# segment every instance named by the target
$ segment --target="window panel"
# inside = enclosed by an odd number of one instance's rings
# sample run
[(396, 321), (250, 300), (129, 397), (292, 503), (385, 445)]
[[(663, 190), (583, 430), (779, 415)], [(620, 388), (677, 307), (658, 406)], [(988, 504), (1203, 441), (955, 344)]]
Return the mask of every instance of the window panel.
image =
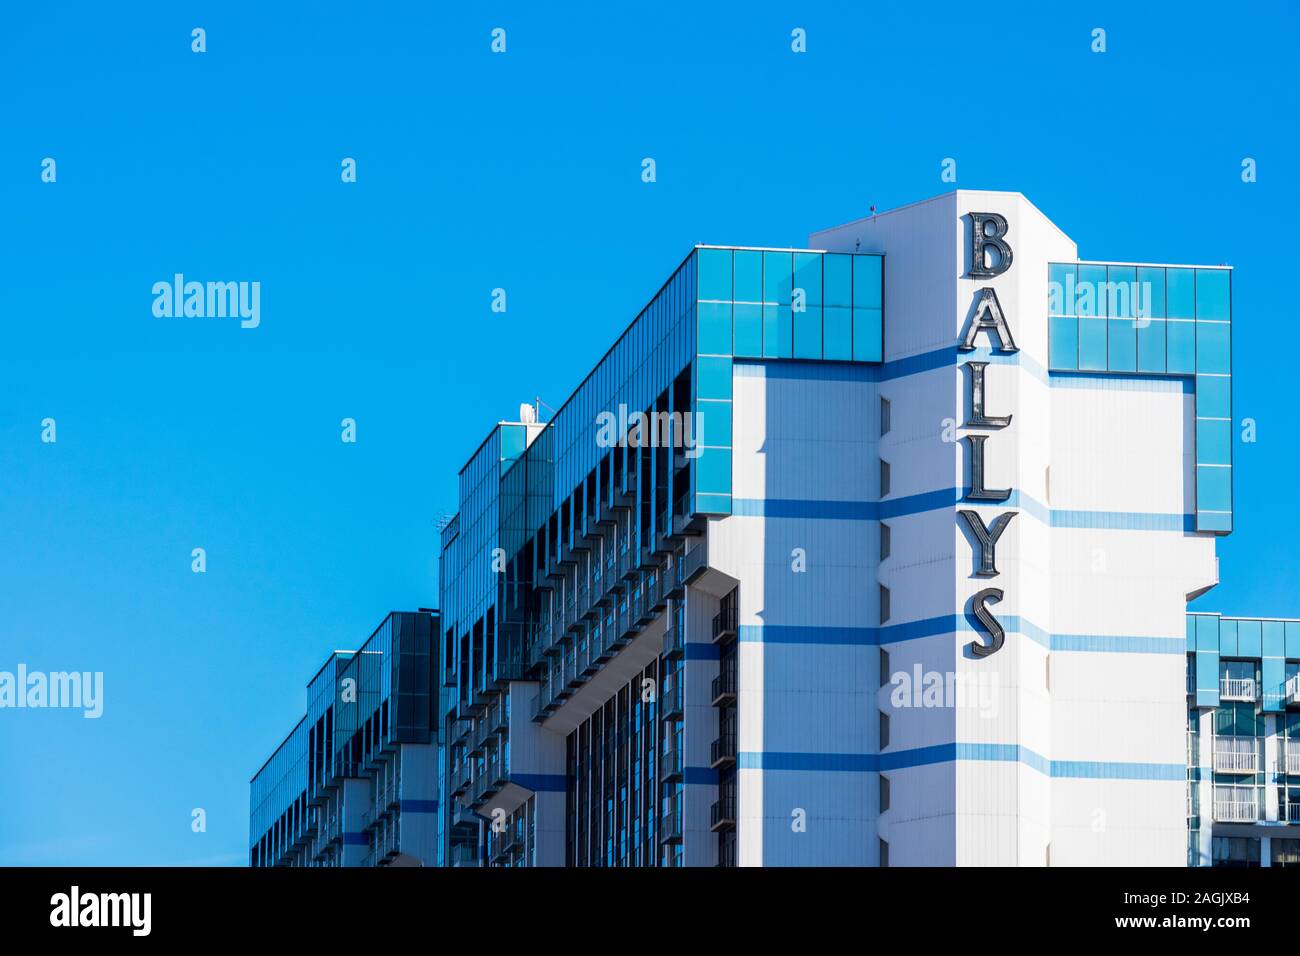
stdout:
[(1137, 366), (1135, 321), (1131, 319), (1108, 319), (1108, 367), (1110, 371), (1135, 371)]
[(1074, 314), (1074, 294), (1076, 282), (1076, 266), (1072, 264), (1049, 264), (1049, 315), (1053, 316), (1070, 315)]
[(700, 302), (698, 308), (698, 352), (712, 354), (732, 354), (732, 307), (730, 303), (720, 303)]
[(882, 309), (882, 257), (873, 255), (855, 255), (853, 259), (853, 304), (855, 308)]
[(826, 306), (848, 307), (852, 305), (852, 265), (853, 257), (846, 254), (827, 253), (823, 260), (823, 276), (824, 280), (823, 301)]
[(1138, 319), (1136, 332), (1137, 342), (1137, 370), (1143, 372), (1158, 372), (1162, 373), (1166, 371), (1166, 322), (1161, 319)]
[(1196, 423), (1196, 460), (1198, 464), (1230, 464), (1230, 448), (1231, 438), (1229, 421), (1198, 419)]
[(1195, 318), (1195, 303), (1194, 270), (1188, 269), (1166, 269), (1166, 299), (1167, 317), (1172, 318), (1190, 319)]
[(1231, 414), (1230, 405), (1230, 389), (1231, 377), (1202, 376), (1196, 378), (1196, 415), (1203, 417), (1229, 418)]
[(701, 456), (695, 461), (696, 477), (696, 489), (698, 494), (729, 494), (731, 490), (731, 478), (732, 456), (731, 448), (703, 448)]
[(732, 251), (727, 249), (699, 249), (697, 253), (699, 298), (704, 299), (729, 301), (732, 297)]
[(1195, 323), (1188, 321), (1168, 321), (1167, 326), (1167, 351), (1168, 373), (1191, 373), (1195, 371)]
[(793, 324), (794, 340), (793, 357), (805, 359), (822, 359), (822, 320), (820, 304), (811, 304), (803, 311), (793, 312)]
[(1111, 318), (1131, 318), (1135, 316), (1135, 304), (1136, 268), (1127, 266), (1108, 266), (1107, 271), (1106, 300), (1107, 302), (1106, 315)]
[(1196, 369), (1201, 372), (1226, 373), (1230, 372), (1230, 325), (1216, 322), (1197, 322), (1196, 327)]
[(765, 304), (763, 308), (763, 353), (765, 357), (788, 358), (792, 353), (792, 328), (790, 307)]
[(1137, 292), (1136, 315), (1140, 318), (1149, 318), (1153, 319), (1166, 317), (1165, 300), (1165, 269), (1154, 267), (1145, 267), (1137, 269)]
[(731, 402), (711, 401), (700, 401), (697, 407), (697, 417), (693, 426), (695, 430), (691, 437), (693, 444), (702, 445), (731, 446), (732, 442), (732, 406)]
[(877, 308), (859, 308), (855, 307), (853, 311), (853, 357), (855, 361), (879, 362), (883, 361), (882, 327), (881, 310)]
[(1106, 297), (1105, 293), (1106, 277), (1106, 266), (1080, 265), (1078, 269), (1078, 279), (1076, 289), (1076, 312), (1079, 316), (1096, 317), (1106, 315)]
[(1053, 317), (1049, 319), (1050, 327), (1050, 367), (1054, 369), (1074, 370), (1078, 368), (1078, 318)]
[(823, 357), (828, 360), (852, 360), (852, 310), (848, 308), (828, 305), (823, 308)]
[(1195, 282), (1196, 286), (1195, 298), (1196, 318), (1201, 319), (1224, 321), (1230, 320), (1230, 274), (1227, 270), (1215, 269), (1197, 269)]
[(696, 358), (696, 398), (730, 399), (732, 394), (732, 360), (728, 357), (700, 356)]
[(794, 289), (802, 290), (807, 304), (822, 304), (822, 256), (818, 253), (799, 252), (793, 255), (794, 273)]
[(1197, 465), (1197, 506), (1199, 510), (1231, 511), (1231, 468)]
[(734, 299), (739, 302), (762, 302), (763, 255), (760, 251), (745, 250), (737, 250), (734, 254)]
[(763, 333), (762, 306), (757, 304), (737, 303), (734, 307), (734, 352), (735, 356), (758, 357), (763, 356)]
[(1107, 320), (1100, 318), (1079, 318), (1079, 368), (1083, 370), (1105, 370), (1107, 366)]

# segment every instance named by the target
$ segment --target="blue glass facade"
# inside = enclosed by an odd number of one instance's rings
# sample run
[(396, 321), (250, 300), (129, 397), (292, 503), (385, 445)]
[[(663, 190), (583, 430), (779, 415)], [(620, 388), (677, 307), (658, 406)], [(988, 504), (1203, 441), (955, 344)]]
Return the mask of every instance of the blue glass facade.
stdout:
[(1051, 371), (1144, 375), (1173, 375), (1190, 377), (1195, 391), (1196, 530), (1227, 534), (1232, 528), (1231, 348), (1231, 269), (1225, 268), (1150, 266), (1079, 262), (1049, 264), (1049, 366)]

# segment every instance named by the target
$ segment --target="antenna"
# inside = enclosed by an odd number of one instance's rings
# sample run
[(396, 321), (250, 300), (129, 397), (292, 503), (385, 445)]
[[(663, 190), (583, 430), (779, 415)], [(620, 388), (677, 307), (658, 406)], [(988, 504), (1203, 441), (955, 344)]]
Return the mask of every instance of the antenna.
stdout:
[(540, 420), (541, 407), (545, 406), (547, 410), (551, 413), (552, 417), (555, 415), (555, 409), (541, 399), (540, 396), (535, 396), (534, 400), (535, 404), (536, 420)]

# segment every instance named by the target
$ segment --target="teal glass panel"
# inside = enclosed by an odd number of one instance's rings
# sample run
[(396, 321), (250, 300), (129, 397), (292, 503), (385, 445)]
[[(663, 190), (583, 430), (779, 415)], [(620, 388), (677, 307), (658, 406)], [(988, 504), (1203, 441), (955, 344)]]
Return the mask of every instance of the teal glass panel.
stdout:
[(1198, 419), (1196, 423), (1196, 460), (1198, 464), (1230, 464), (1230, 423), (1226, 421)]
[(1162, 319), (1138, 318), (1137, 323), (1137, 370), (1143, 372), (1163, 372), (1167, 371), (1166, 358), (1166, 331), (1167, 323)]
[(730, 301), (732, 297), (732, 251), (728, 249), (699, 249), (697, 253), (699, 298), (703, 300), (721, 300)]
[(1193, 321), (1167, 321), (1167, 351), (1168, 373), (1191, 373), (1195, 371), (1195, 349), (1196, 327)]
[(855, 308), (879, 309), (883, 308), (882, 271), (882, 257), (871, 255), (859, 255), (853, 257), (853, 304)]
[(1220, 513), (1197, 512), (1196, 527), (1198, 531), (1207, 532), (1232, 532), (1232, 514)]
[(1232, 657), (1237, 656), (1238, 634), (1237, 621), (1224, 618), (1219, 621), (1219, 651), (1221, 656)]
[(1078, 276), (1076, 288), (1076, 312), (1080, 317), (1106, 316), (1106, 266), (1080, 265), (1078, 269)]
[(792, 254), (787, 252), (764, 252), (763, 300), (766, 304), (790, 306), (792, 295)]
[(852, 289), (853, 285), (852, 266), (852, 257), (846, 254), (827, 253), (823, 260), (823, 277), (824, 281), (823, 298), (824, 305), (847, 307), (852, 306)]
[(697, 356), (696, 361), (696, 396), (700, 399), (730, 399), (732, 395), (732, 359), (728, 357), (706, 356)]
[(1050, 365), (1051, 369), (1075, 370), (1079, 368), (1078, 349), (1078, 318), (1055, 316), (1049, 319), (1050, 347)]
[(1196, 415), (1202, 417), (1231, 418), (1230, 393), (1231, 377), (1207, 376), (1202, 375), (1196, 378)]
[(730, 355), (732, 351), (732, 306), (730, 302), (716, 303), (701, 301), (698, 305), (698, 336), (697, 349), (698, 353)]
[(732, 510), (732, 499), (730, 495), (697, 493), (695, 503), (695, 512), (705, 514), (730, 514)]
[(1281, 658), (1285, 656), (1285, 630), (1284, 623), (1279, 621), (1260, 621), (1262, 633), (1262, 653), (1254, 656)]
[(1196, 295), (1195, 306), (1197, 319), (1224, 321), (1230, 320), (1230, 271), (1219, 269), (1196, 269)]
[(853, 350), (852, 309), (828, 304), (823, 311), (823, 358), (830, 360), (853, 360)]
[(756, 303), (762, 301), (762, 285), (763, 253), (752, 250), (737, 250), (734, 254), (734, 301)]
[(883, 362), (882, 313), (880, 309), (864, 308), (855, 307), (853, 311), (853, 357), (855, 361)]
[(1166, 298), (1167, 318), (1195, 319), (1195, 275), (1193, 269), (1166, 269)]
[(1197, 508), (1201, 511), (1222, 511), (1226, 512), (1231, 510), (1231, 468), (1197, 464)]
[(793, 255), (794, 278), (793, 283), (795, 290), (802, 290), (805, 300), (809, 305), (822, 303), (822, 255), (818, 253), (798, 252)]
[(1136, 316), (1136, 268), (1127, 266), (1108, 266), (1107, 271), (1106, 297), (1107, 305), (1105, 314), (1111, 318), (1131, 318)]
[[(1197, 624), (1197, 649), (1204, 651), (1212, 650), (1217, 652), (1219, 645), (1219, 618), (1208, 615), (1201, 615), (1196, 618)], [(1217, 682), (1218, 676), (1217, 662), (1213, 672), (1213, 677)]]
[[(1285, 625), (1285, 657), (1294, 660), (1300, 659), (1300, 622), (1288, 621)], [(1300, 711), (1295, 716), (1300, 719)]]
[(1076, 266), (1072, 264), (1050, 264), (1048, 296), (1049, 300), (1049, 315), (1053, 316), (1074, 315), (1074, 297), (1076, 282)]
[(793, 312), (793, 328), (794, 336), (793, 357), (803, 359), (822, 359), (822, 308), (820, 304), (808, 304), (805, 310)]
[(701, 400), (697, 405), (691, 438), (692, 445), (719, 445), (728, 446), (732, 444), (732, 402)]
[(1079, 369), (1084, 370), (1105, 370), (1107, 366), (1107, 320), (1103, 318), (1090, 318), (1080, 317), (1079, 322)]
[(733, 351), (736, 356), (753, 357), (762, 357), (763, 351), (762, 305), (739, 302), (733, 307), (734, 335)]
[(731, 489), (732, 463), (732, 452), (730, 448), (706, 447), (695, 462), (697, 494), (730, 494)]
[(1196, 367), (1198, 372), (1225, 373), (1230, 372), (1230, 325), (1225, 323), (1211, 322), (1196, 322)]
[(1165, 300), (1165, 269), (1157, 267), (1142, 267), (1137, 269), (1136, 317), (1157, 319), (1166, 317)]
[(1137, 365), (1135, 320), (1131, 319), (1109, 319), (1108, 340), (1108, 370), (1117, 372), (1136, 371)]
[(763, 308), (763, 353), (765, 357), (788, 358), (792, 356), (792, 327), (790, 307), (765, 304)]

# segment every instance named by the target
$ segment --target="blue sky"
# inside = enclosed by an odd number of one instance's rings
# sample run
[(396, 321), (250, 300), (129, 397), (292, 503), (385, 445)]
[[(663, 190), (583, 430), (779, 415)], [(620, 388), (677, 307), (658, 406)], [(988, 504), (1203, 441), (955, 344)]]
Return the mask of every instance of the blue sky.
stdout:
[[(557, 407), (695, 242), (801, 246), (813, 230), (943, 192), (941, 160), (957, 159), (959, 187), (1021, 190), (1076, 241), (1084, 258), (1234, 264), (1235, 415), (1257, 420), (1258, 442), (1236, 446), (1236, 532), (1220, 545), (1222, 584), (1196, 606), (1231, 613), (1300, 616), (1300, 523), (1290, 355), (1297, 190), (1298, 14), (1286, 4), (1180, 4), (1158, 14), (1124, 3), (1052, 4), (423, 4), (22, 4), (0, 30), (0, 260), (5, 292), (0, 335), (0, 669), (104, 671), (105, 715), (95, 722), (67, 710), (0, 713), (0, 864), (234, 864), (246, 859), (249, 776), (304, 711), (304, 686), (331, 648), (357, 646), (388, 611), (436, 604), (436, 518), (455, 509), (455, 474), (491, 425), (537, 395)], [(261, 282), (261, 326), (153, 317), (151, 286), (174, 275)], [(507, 54), (489, 52), (492, 28), (507, 29)], [(1241, 183), (1242, 157), (1257, 159), (1259, 182)], [(790, 52), (792, 28), (807, 29), (807, 54)], [(342, 158), (357, 160), (358, 182), (340, 183)], [(57, 419), (57, 444), (39, 441), (43, 418)], [(357, 444), (340, 442), (342, 418), (357, 420)], [(190, 52), (193, 27), (207, 29), (207, 53)], [(207, 573), (190, 572), (193, 547), (207, 549)], [(1107, 30), (1107, 53), (1090, 52), (1092, 28)], [(656, 159), (658, 182), (641, 183), (642, 158)], [(495, 287), (507, 289), (508, 312), (489, 311)], [(40, 182), (43, 158), (57, 160), (57, 183)], [(207, 811), (207, 832), (191, 832), (194, 807)]]

